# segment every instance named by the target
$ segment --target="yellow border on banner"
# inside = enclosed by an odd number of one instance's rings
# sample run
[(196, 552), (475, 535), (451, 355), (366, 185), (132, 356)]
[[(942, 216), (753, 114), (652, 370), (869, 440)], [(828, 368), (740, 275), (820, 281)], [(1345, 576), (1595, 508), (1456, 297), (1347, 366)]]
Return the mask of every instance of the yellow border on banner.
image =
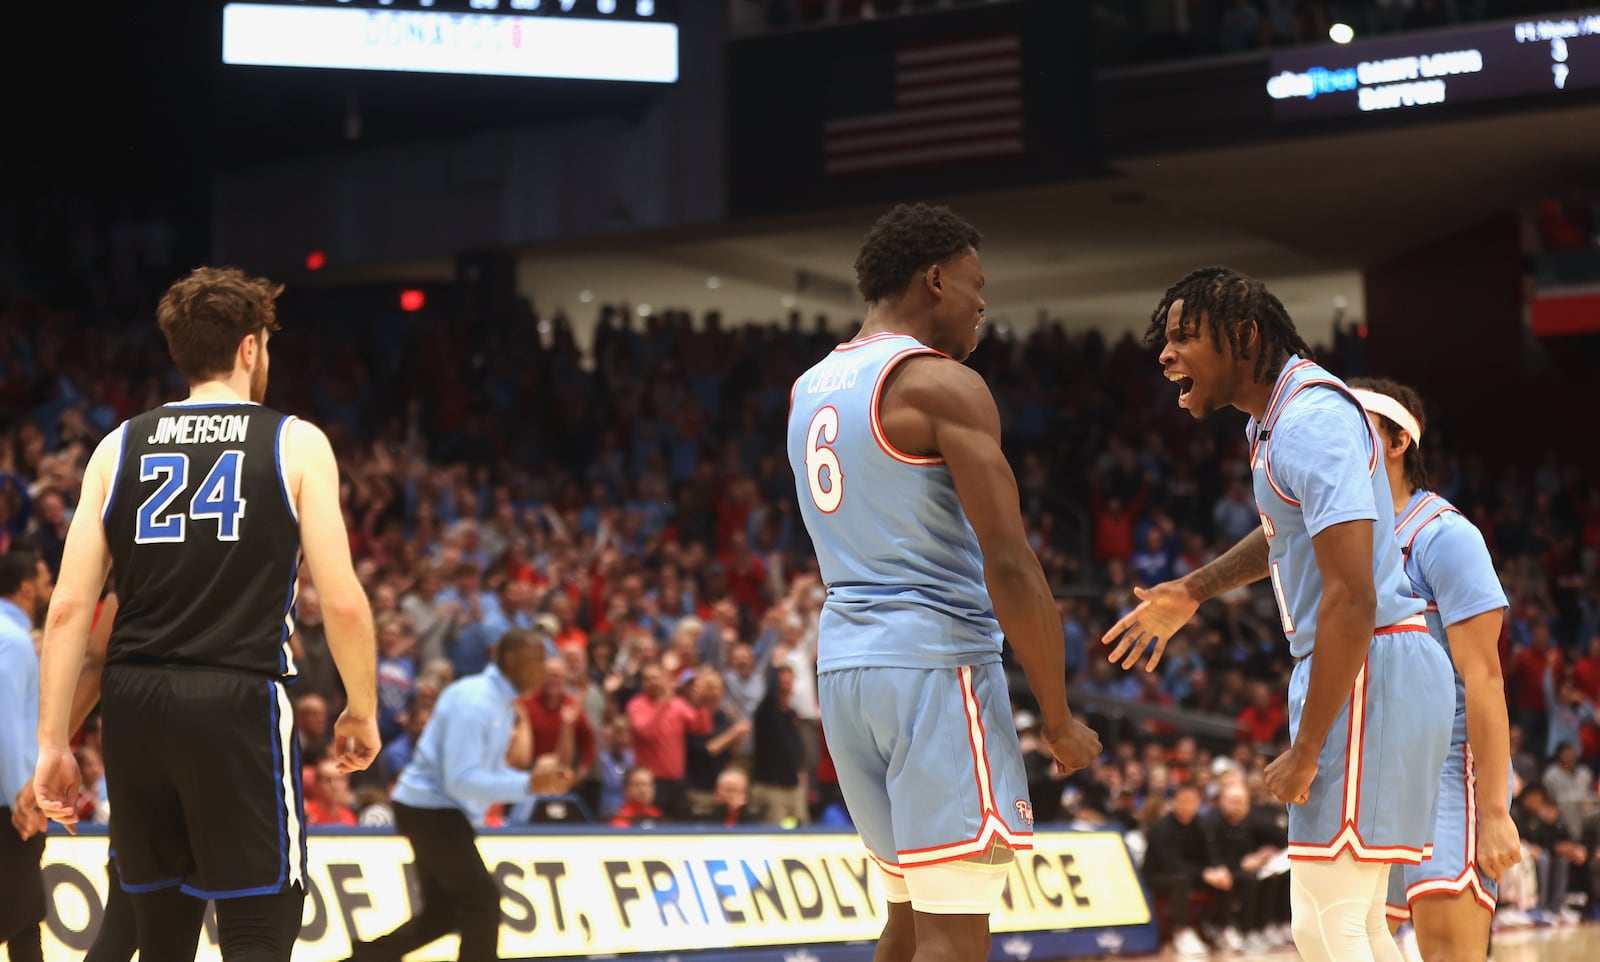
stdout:
[[(882, 929), (885, 903), (879, 874), (855, 835), (814, 833), (768, 834), (683, 834), (622, 832), (601, 834), (488, 834), (479, 838), (479, 848), (503, 888), (500, 954), (509, 958), (812, 945), (873, 940)], [(996, 933), (1051, 931), (1146, 924), (1152, 916), (1122, 838), (1112, 833), (1048, 833), (1034, 836), (1034, 850), (1017, 853), (1005, 894), (991, 921)], [(344, 959), (349, 954), (351, 930), (368, 940), (405, 922), (413, 899), (409, 844), (394, 835), (312, 835), (308, 871), (311, 888), (296, 962)], [(99, 923), (107, 887), (105, 837), (50, 836), (45, 855), (50, 911), (45, 937), (46, 962), (79, 960)], [(415, 961), (454, 959), (456, 938), (448, 937), (408, 957)], [(209, 924), (197, 960), (220, 960)]]

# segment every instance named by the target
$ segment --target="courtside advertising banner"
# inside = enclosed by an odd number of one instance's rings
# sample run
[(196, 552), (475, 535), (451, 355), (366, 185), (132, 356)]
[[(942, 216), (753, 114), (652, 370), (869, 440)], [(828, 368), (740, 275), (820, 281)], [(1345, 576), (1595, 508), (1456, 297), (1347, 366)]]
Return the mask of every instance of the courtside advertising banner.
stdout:
[[(614, 956), (689, 959), (699, 954), (804, 962), (871, 958), (871, 944), (885, 924), (881, 878), (856, 835), (840, 833), (685, 833), (619, 831), (600, 834), (483, 834), (478, 846), (502, 888), (500, 950), (503, 959)], [(1001, 905), (993, 916), (994, 958), (1040, 959), (1062, 954), (1133, 954), (1155, 950), (1156, 938), (1147, 899), (1122, 840), (1117, 834), (1060, 832), (1035, 835), (1033, 851), (1018, 853)], [(372, 940), (406, 921), (419, 896), (407, 841), (388, 834), (316, 834), (309, 837), (309, 892), (296, 962), (322, 962), (347, 958), (353, 937)], [(44, 857), (49, 909), (44, 938), (46, 962), (81, 960), (99, 926), (107, 890), (106, 837), (51, 834)], [(458, 940), (452, 935), (407, 957), (415, 962), (454, 959)], [(213, 916), (208, 915), (197, 959), (218, 960)]]

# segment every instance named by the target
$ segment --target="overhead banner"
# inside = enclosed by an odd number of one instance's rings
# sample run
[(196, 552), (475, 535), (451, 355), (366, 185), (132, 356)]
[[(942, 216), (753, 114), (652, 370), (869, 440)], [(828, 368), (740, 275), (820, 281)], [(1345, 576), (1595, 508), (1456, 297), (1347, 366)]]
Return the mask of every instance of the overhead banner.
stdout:
[[(505, 959), (610, 956), (649, 957), (732, 954), (742, 959), (869, 959), (886, 911), (879, 874), (855, 835), (835, 833), (744, 834), (669, 834), (613, 832), (602, 834), (485, 834), (478, 845), (502, 889), (500, 954)], [(1034, 851), (1019, 853), (993, 921), (995, 959), (1149, 952), (1157, 945), (1146, 897), (1120, 836), (1112, 833), (1054, 833), (1036, 836)], [(330, 962), (348, 957), (353, 937), (372, 940), (406, 921), (419, 898), (409, 843), (390, 835), (313, 835), (310, 841), (309, 891), (296, 962)], [(99, 927), (107, 889), (105, 837), (51, 836), (44, 857), (50, 909), (44, 938), (46, 962), (81, 960)], [(415, 962), (455, 959), (457, 940), (451, 935), (408, 957)], [(197, 960), (219, 960), (213, 918), (209, 916)]]

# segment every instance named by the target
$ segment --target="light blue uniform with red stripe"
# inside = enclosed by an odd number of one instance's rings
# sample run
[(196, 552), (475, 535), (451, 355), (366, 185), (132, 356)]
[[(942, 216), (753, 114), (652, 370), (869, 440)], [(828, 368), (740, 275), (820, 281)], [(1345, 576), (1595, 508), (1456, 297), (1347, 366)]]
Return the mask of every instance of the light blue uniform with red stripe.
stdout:
[(982, 554), (944, 461), (898, 452), (882, 433), (878, 409), (885, 379), (894, 366), (915, 355), (939, 355), (908, 335), (880, 334), (842, 345), (800, 377), (793, 391), (786, 443), (804, 521), (815, 546), (827, 596), (819, 621), (818, 690), (825, 737), (851, 817), (872, 855), (889, 871), (980, 855), (997, 840), (1013, 848), (1031, 847), (1032, 809), (1001, 662), (1002, 635), (984, 582)]
[(1341, 381), (1311, 361), (1293, 357), (1280, 374), (1263, 420), (1249, 424), (1254, 492), (1268, 542), (1271, 582), (1295, 664), (1289, 691), (1290, 732), (1297, 735), (1308, 689), (1323, 587), (1311, 539), (1333, 525), (1350, 522), (1371, 523), (1377, 630), (1351, 692), (1320, 750), (1318, 772), (1307, 803), (1289, 808), (1289, 857), (1328, 861), (1349, 850), (1360, 861), (1417, 863), (1425, 857), (1432, 842), (1439, 776), (1448, 749), (1454, 701), (1449, 658), (1427, 635), (1423, 602), (1413, 596), (1403, 571), (1387, 475), (1379, 466), (1380, 446), (1363, 408)]
[[(1508, 605), (1481, 532), (1444, 498), (1432, 492), (1417, 491), (1396, 523), (1396, 533), (1404, 555), (1404, 567), (1414, 594), (1426, 603), (1428, 631), (1449, 656), (1448, 626)], [(1468, 891), (1489, 911), (1496, 909), (1497, 885), (1476, 867), (1477, 814), (1476, 775), (1467, 737), (1466, 690), (1458, 670), (1454, 674), (1455, 712), (1450, 746), (1440, 778), (1438, 810), (1433, 852), (1427, 860), (1390, 875), (1388, 915), (1401, 921), (1410, 917), (1410, 902), (1434, 894), (1455, 895)]]

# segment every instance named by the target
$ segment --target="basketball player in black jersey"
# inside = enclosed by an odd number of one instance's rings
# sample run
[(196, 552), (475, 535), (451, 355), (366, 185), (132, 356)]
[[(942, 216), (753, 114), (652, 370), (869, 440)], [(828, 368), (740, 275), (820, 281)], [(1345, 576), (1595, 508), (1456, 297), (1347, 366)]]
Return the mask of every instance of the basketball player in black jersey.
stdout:
[(106, 438), (91, 457), (70, 531), (43, 642), (36, 795), (46, 816), (71, 825), (81, 777), (68, 745), (70, 712), (95, 604), (110, 569), (115, 569), (119, 602), (101, 681), (105, 780), (117, 810), (109, 831), (121, 887), (131, 896), (144, 960), (193, 959), (206, 900), (215, 900), (223, 958), (229, 962), (288, 962), (302, 921), (306, 858), (298, 744), (285, 684), (296, 675), (288, 640), (302, 552), (323, 601), (329, 643), (348, 694), (348, 707), (334, 729), (340, 770), (364, 770), (377, 756), (375, 648), (371, 611), (353, 570), (340, 504), (337, 467), (327, 437), (314, 426), (263, 407), (278, 286), (235, 270), (200, 268), (167, 290), (157, 313), (173, 359), (191, 385), (190, 397), (130, 419)]

